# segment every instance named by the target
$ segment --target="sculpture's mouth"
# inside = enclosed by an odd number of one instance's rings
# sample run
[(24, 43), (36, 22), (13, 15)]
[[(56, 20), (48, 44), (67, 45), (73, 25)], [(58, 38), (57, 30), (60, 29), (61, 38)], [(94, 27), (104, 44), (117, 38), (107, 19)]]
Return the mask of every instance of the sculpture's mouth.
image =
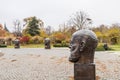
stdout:
[(80, 58), (75, 58), (69, 57), (69, 61), (74, 63), (78, 61), (79, 59)]

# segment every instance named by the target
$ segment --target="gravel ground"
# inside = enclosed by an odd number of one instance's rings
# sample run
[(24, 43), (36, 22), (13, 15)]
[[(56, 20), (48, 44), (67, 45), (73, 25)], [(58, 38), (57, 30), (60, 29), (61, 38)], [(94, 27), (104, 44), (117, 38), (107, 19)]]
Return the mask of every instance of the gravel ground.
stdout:
[[(68, 62), (69, 52), (70, 54), (69, 49), (65, 48), (60, 48), (62, 49), (56, 48), (54, 48), (50, 50), (41, 49), (37, 48), (23, 48), (19, 49), (5, 48), (0, 48), (0, 49), (2, 53), (0, 53), (0, 80), (73, 80), (73, 63)], [(96, 52), (95, 56), (96, 72), (96, 76), (97, 80), (120, 80), (120, 52), (106, 51), (102, 52)]]

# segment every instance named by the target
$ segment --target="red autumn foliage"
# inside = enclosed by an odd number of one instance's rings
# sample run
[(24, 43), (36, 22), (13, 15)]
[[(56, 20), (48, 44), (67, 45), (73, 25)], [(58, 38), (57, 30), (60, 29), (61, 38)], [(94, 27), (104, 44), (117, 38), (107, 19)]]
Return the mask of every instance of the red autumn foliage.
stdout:
[(20, 42), (23, 43), (28, 43), (30, 39), (30, 37), (28, 36), (24, 36), (20, 38)]

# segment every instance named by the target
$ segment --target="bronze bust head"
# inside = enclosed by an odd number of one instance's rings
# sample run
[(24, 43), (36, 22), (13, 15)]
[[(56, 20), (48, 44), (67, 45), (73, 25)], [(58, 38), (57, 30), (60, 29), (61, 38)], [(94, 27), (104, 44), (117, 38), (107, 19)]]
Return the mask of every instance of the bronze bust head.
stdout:
[(98, 40), (94, 32), (90, 30), (82, 29), (84, 30), (75, 31), (77, 32), (73, 33), (70, 44), (69, 48), (70, 46), (70, 51), (71, 53), (69, 59), (70, 62), (79, 63), (83, 63), (84, 64), (89, 63), (93, 63), (94, 59), (94, 54), (96, 46), (97, 48)]
[(50, 43), (50, 38), (45, 38), (44, 45), (45, 43), (45, 49), (50, 49), (51, 48)]

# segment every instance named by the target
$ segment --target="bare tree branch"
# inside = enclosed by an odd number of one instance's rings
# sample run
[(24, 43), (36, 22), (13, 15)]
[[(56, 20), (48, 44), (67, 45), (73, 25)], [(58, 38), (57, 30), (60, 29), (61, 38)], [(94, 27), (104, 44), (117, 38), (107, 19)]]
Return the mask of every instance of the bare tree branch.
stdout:
[(90, 24), (91, 20), (91, 19), (87, 17), (89, 16), (85, 13), (81, 11), (80, 12), (76, 12), (71, 19), (72, 24), (78, 28), (78, 29), (82, 29), (85, 28)]
[(21, 24), (19, 20), (14, 20), (16, 21), (13, 21), (14, 28), (14, 32), (13, 32), (16, 37), (19, 36), (21, 36)]

